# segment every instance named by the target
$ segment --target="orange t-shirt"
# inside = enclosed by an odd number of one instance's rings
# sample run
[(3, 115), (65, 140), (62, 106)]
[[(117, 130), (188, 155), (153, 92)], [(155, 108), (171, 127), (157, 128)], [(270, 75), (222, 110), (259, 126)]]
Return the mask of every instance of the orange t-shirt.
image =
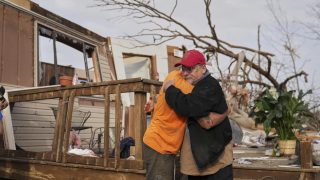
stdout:
[[(151, 122), (148, 127), (144, 135), (143, 140), (144, 143), (156, 151), (162, 154), (176, 154), (179, 150), (181, 146), (183, 139), (185, 131), (186, 123), (186, 118), (178, 115), (169, 106), (166, 102), (165, 98), (165, 94), (161, 88), (154, 110), (153, 116)], [(170, 80), (175, 80), (175, 86), (180, 89), (184, 93), (189, 93), (193, 90), (193, 86), (183, 79), (182, 75), (181, 75), (180, 71), (176, 70), (169, 73), (165, 81)]]

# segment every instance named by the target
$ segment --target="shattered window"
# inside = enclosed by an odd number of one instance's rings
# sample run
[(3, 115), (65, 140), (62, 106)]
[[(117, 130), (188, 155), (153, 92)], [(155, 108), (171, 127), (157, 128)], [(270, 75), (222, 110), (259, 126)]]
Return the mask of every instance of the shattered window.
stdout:
[(90, 82), (96, 82), (95, 71), (93, 64), (92, 53), (95, 53), (94, 46), (71, 37), (67, 35), (62, 33), (43, 26), (44, 25), (39, 25), (38, 30), (38, 85), (43, 86), (54, 85), (59, 84), (59, 78), (62, 76), (69, 76), (71, 80), (76, 76), (77, 83)]

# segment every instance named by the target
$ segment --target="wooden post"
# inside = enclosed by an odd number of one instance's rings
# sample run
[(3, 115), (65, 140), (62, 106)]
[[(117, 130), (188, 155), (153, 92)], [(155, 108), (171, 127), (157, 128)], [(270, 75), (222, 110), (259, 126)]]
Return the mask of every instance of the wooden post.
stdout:
[(120, 158), (120, 147), (121, 123), (121, 98), (120, 89), (120, 85), (119, 83), (116, 87), (116, 94), (115, 111), (115, 169), (119, 168)]
[(104, 167), (107, 167), (109, 159), (109, 137), (110, 139), (109, 132), (110, 114), (110, 92), (109, 87), (108, 85), (105, 89), (104, 96), (105, 96), (104, 109), (105, 114), (104, 115)]
[(56, 122), (54, 139), (53, 144), (53, 152), (54, 152), (53, 157), (57, 163), (61, 161), (61, 155), (63, 143), (63, 137), (65, 121), (65, 115), (66, 113), (68, 100), (69, 92), (67, 89), (63, 94), (63, 96), (62, 100), (59, 101), (59, 105), (58, 109)]
[(312, 155), (311, 142), (309, 141), (300, 141), (300, 152), (301, 164), (301, 168), (305, 169), (312, 168), (313, 165), (312, 160)]
[(129, 137), (130, 135), (130, 126), (129, 121), (130, 123), (129, 118), (129, 112), (130, 114), (129, 110), (130, 112), (129, 108), (131, 107), (124, 107), (124, 114), (123, 118), (124, 122), (124, 137)]
[(69, 141), (71, 125), (73, 110), (74, 101), (75, 97), (75, 91), (77, 90), (72, 90), (71, 94), (69, 98), (68, 107), (67, 115), (64, 132), (64, 136), (62, 136), (64, 144), (63, 155), (63, 157), (62, 162), (64, 163), (66, 162), (66, 158), (69, 147)]
[(134, 115), (135, 117), (134, 106), (132, 105), (130, 105), (129, 110), (129, 116), (128, 120), (129, 118), (128, 122), (129, 120), (127, 127), (129, 131), (128, 136), (133, 137), (131, 138), (135, 139), (135, 126)]
[(136, 92), (135, 91), (134, 100), (135, 105), (134, 108), (134, 112), (135, 130), (135, 146), (136, 160), (142, 160), (142, 143), (143, 137), (146, 127), (146, 115), (144, 112), (144, 106), (146, 102), (146, 93)]
[(96, 47), (95, 50), (91, 53), (92, 57), (93, 64), (94, 68), (95, 78), (96, 82), (102, 82), (102, 77), (99, 63), (98, 54), (97, 56), (98, 51)]
[[(55, 122), (56, 122), (54, 130), (54, 135), (52, 143), (52, 155), (51, 160), (55, 159), (57, 154), (58, 148), (59, 135), (59, 131), (61, 124), (61, 113), (63, 110), (63, 104), (64, 100), (62, 99), (66, 96), (64, 94), (63, 98), (60, 98), (59, 101), (58, 105), (57, 109), (58, 107), (55, 117)], [(53, 113), (55, 113), (54, 111)]]

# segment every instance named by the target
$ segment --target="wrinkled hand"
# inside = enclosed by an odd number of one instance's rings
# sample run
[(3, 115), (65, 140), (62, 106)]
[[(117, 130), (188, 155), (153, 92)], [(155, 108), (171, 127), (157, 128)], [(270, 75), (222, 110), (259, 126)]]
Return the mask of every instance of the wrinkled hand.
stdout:
[(174, 85), (175, 80), (168, 80), (164, 82), (163, 85), (163, 90), (165, 93), (167, 89), (172, 85)]
[(209, 129), (213, 127), (215, 125), (214, 121), (213, 121), (209, 118), (207, 117), (203, 117), (205, 118), (201, 118), (197, 120), (200, 126), (205, 129)]
[(6, 108), (6, 106), (7, 108), (9, 104), (8, 103), (4, 97), (2, 98), (4, 99), (0, 100), (0, 111)]
[(152, 112), (154, 108), (154, 101), (152, 97), (150, 97), (150, 98), (147, 102), (144, 107), (144, 111), (147, 112), (145, 113)]

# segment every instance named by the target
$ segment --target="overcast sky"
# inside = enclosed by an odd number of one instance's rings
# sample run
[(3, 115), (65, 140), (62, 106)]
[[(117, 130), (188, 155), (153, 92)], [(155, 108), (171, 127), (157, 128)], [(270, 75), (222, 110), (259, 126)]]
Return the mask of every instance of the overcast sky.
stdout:
[[(249, 47), (253, 48), (257, 48), (257, 26), (261, 25), (262, 36), (261, 41), (262, 49), (273, 53), (277, 55), (276, 59), (279, 61), (290, 58), (283, 53), (283, 44), (281, 44), (281, 37), (276, 29), (277, 27), (276, 23), (267, 7), (267, 2), (263, 0), (217, 0), (212, 2), (213, 6), (213, 21), (216, 27), (218, 37), (230, 43)], [(117, 19), (109, 20), (111, 15), (101, 9), (88, 7), (95, 2), (91, 0), (31, 0), (37, 3), (42, 7), (95, 32), (103, 36), (108, 36), (115, 37), (138, 31), (139, 27), (133, 24), (130, 20), (122, 19)], [(274, 3), (277, 7), (278, 1), (282, 9), (282, 17), (287, 17), (289, 30), (298, 34), (293, 36), (293, 43), (296, 48), (297, 53), (301, 58), (299, 59), (298, 68), (303, 68), (309, 75), (309, 83), (308, 87), (312, 86), (311, 82), (314, 82), (316, 87), (320, 87), (320, 83), (317, 79), (320, 75), (319, 67), (320, 63), (317, 52), (320, 50), (320, 42), (305, 39), (300, 36), (306, 33), (302, 27), (301, 22), (311, 22), (310, 13), (310, 8), (317, 0), (278, 0)], [(196, 32), (203, 33), (207, 32), (206, 21), (203, 19), (204, 15), (203, 5), (202, 1), (196, 0), (180, 0), (178, 6), (176, 17), (190, 27)], [(167, 0), (161, 2), (171, 2)]]

